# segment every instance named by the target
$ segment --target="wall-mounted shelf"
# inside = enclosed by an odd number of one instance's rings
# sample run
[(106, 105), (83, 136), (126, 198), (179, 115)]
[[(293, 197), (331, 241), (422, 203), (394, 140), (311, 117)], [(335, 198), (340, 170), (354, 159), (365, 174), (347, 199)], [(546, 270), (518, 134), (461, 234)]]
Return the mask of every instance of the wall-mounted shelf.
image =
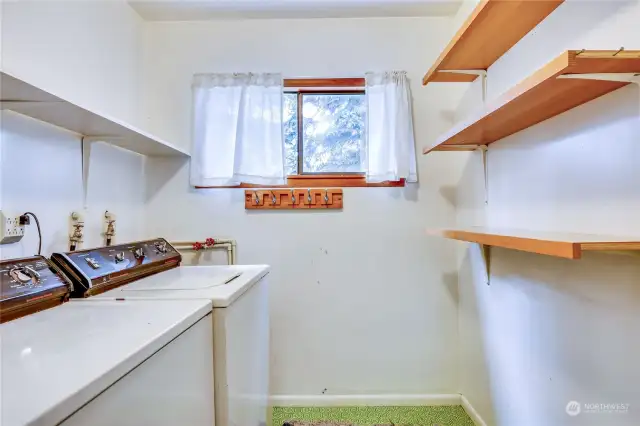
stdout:
[(434, 230), (428, 230), (426, 234), (457, 240), (481, 244), (481, 245), (498, 247), (570, 259), (580, 259), (584, 251), (619, 252), (635, 252), (640, 254), (640, 236), (633, 238), (605, 236), (573, 233), (547, 232), (478, 227)]
[[(477, 73), (463, 73), (459, 71), (486, 71), (492, 64), (558, 7), (565, 0), (539, 0), (535, 1), (527, 0), (482, 0), (476, 7), (473, 12), (458, 31), (423, 79), (424, 86), (430, 82), (472, 82), (478, 77)], [(445, 72), (453, 70), (458, 72)]]
[(3, 71), (0, 71), (0, 82), (1, 92), (0, 105), (3, 109), (7, 109), (57, 126), (74, 132), (85, 137), (89, 140), (100, 140), (147, 156), (158, 156), (189, 157), (188, 152), (128, 124), (90, 110), (59, 97)]
[(463, 147), (488, 145), (498, 140), (562, 113), (629, 84), (639, 78), (635, 75), (640, 73), (640, 51), (613, 50), (609, 51), (578, 51), (572, 50), (564, 53), (495, 100), (486, 104), (482, 109), (456, 125), (447, 133), (423, 150), (424, 154), (437, 150), (452, 150), (452, 146)]

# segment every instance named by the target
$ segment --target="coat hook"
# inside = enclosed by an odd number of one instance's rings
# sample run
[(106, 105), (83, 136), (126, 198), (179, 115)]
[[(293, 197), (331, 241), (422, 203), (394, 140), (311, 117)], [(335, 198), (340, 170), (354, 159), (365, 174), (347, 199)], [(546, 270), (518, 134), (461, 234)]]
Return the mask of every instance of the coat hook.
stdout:
[(271, 189), (270, 192), (272, 196), (272, 204), (275, 205), (277, 201), (277, 199), (273, 191)]
[(310, 189), (306, 190), (308, 191), (308, 195), (307, 200), (308, 198), (308, 203), (310, 204), (312, 203), (312, 199)]
[(258, 205), (259, 205), (259, 201), (260, 201), (258, 196), (257, 191), (254, 191), (255, 200), (255, 204)]
[(292, 205), (295, 205), (296, 201), (295, 193), (293, 189), (291, 191), (291, 195)]
[(327, 206), (329, 202), (328, 191), (329, 190), (325, 189), (325, 195), (324, 197), (325, 203)]

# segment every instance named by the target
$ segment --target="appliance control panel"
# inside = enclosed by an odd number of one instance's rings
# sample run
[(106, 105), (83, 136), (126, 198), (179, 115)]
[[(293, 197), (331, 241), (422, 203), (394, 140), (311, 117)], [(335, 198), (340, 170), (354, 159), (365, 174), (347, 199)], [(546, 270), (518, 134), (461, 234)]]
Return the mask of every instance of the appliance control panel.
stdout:
[(163, 238), (156, 239), (65, 253), (53, 253), (52, 259), (74, 284), (74, 290), (71, 297), (85, 297), (103, 292), (148, 275), (170, 269), (179, 266), (181, 261), (181, 254)]
[(0, 261), (0, 323), (59, 304), (68, 298), (70, 287), (69, 283), (56, 267), (45, 258), (41, 256)]

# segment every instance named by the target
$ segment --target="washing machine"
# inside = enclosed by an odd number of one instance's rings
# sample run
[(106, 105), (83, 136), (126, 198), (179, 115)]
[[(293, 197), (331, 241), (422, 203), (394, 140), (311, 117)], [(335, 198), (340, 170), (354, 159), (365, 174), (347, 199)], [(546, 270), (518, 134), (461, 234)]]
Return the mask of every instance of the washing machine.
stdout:
[[(267, 424), (267, 408), (269, 388), (269, 316), (267, 277), (270, 268), (266, 265), (248, 266), (233, 265), (227, 266), (182, 266), (176, 261), (178, 253), (164, 238), (147, 241), (57, 255), (53, 256), (63, 271), (73, 278), (77, 298), (69, 303), (91, 304), (106, 300), (121, 301), (137, 301), (206, 300), (213, 305), (212, 323), (213, 335), (211, 342), (214, 354), (215, 412), (217, 426), (261, 426)], [(147, 269), (155, 265), (164, 265), (168, 270), (154, 274)], [(143, 269), (136, 274), (136, 268)]]
[(36, 257), (2, 262), (0, 273), (2, 292), (0, 306), (8, 306), (12, 319), (0, 325), (0, 425), (5, 426), (90, 425), (94, 426), (187, 425), (210, 426), (214, 424), (213, 353), (210, 341), (212, 333), (212, 303), (207, 300), (120, 301), (106, 299), (95, 303), (63, 303), (70, 288), (45, 258)]

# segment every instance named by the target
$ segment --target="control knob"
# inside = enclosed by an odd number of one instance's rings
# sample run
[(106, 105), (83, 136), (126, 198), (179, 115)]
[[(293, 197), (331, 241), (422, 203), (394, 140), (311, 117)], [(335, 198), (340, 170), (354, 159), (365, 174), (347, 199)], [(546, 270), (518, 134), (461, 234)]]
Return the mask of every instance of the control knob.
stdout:
[(156, 242), (155, 245), (158, 252), (163, 253), (167, 253), (167, 247), (166, 242)]
[(23, 284), (27, 283), (31, 281), (31, 277), (25, 273), (23, 269), (21, 268), (11, 269), (10, 274), (11, 278), (20, 283)]
[(125, 257), (124, 252), (118, 252), (120, 253), (116, 253), (115, 258), (116, 263), (118, 263), (124, 261)]
[(145, 254), (142, 248), (136, 248), (133, 253), (135, 258), (138, 259), (144, 258)]
[(32, 282), (37, 283), (40, 277), (40, 275), (36, 270), (29, 266), (23, 267), (17, 267), (9, 271), (9, 275), (16, 281), (22, 284), (26, 284)]
[(91, 257), (86, 257), (85, 260), (88, 265), (93, 269), (98, 269), (100, 268), (100, 264), (97, 261), (97, 260)]

